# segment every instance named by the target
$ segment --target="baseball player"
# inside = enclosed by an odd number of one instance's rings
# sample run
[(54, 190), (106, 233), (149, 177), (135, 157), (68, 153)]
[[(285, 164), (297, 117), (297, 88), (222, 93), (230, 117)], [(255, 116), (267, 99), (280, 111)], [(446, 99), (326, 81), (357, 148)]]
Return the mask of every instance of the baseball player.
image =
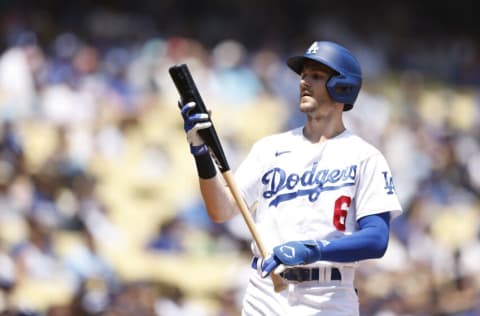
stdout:
[[(382, 257), (388, 246), (390, 221), (402, 211), (395, 190), (389, 165), (380, 151), (345, 128), (342, 118), (344, 112), (352, 109), (361, 87), (361, 70), (358, 62), (349, 50), (333, 42), (315, 41), (302, 56), (289, 57), (286, 64), (300, 76), (299, 93), (299, 108), (306, 116), (305, 124), (295, 129), (261, 139), (254, 144), (249, 154), (234, 173), (236, 181), (248, 207), (257, 204), (254, 218), (258, 231), (271, 255), (261, 259), (258, 249), (253, 245), (252, 273), (243, 301), (242, 315), (359, 315), (359, 302), (354, 286), (355, 269), (359, 261)], [(185, 130), (198, 171), (201, 191), (209, 216), (217, 223), (226, 222), (238, 213), (237, 207), (218, 173), (207, 148), (197, 131), (212, 126), (208, 114), (193, 114), (192, 110), (195, 104), (190, 102), (182, 106)], [(268, 276), (272, 273), (277, 273), (288, 286), (285, 291), (275, 292), (272, 281)]]

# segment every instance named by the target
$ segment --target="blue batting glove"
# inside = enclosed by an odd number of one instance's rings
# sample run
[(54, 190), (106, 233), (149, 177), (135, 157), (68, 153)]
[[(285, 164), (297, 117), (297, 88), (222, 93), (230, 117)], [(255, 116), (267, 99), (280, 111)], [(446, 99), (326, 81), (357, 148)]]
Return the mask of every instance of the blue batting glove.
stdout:
[(323, 247), (321, 243), (314, 240), (307, 240), (305, 241), (291, 241), (274, 247), (272, 255), (264, 260), (261, 267), (262, 271), (262, 277), (266, 277), (280, 265), (292, 266), (311, 263), (321, 259), (321, 251)]
[(189, 102), (183, 105), (179, 101), (179, 106), (184, 123), (184, 129), (187, 135), (187, 139), (190, 145), (192, 155), (201, 155), (207, 153), (208, 149), (203, 140), (199, 134), (198, 131), (211, 127), (212, 125), (209, 114), (205, 113), (194, 113), (192, 112), (196, 106), (195, 102)]
[(264, 278), (268, 276), (273, 271), (279, 267), (282, 263), (275, 255), (272, 255), (261, 261), (261, 274), (262, 278)]

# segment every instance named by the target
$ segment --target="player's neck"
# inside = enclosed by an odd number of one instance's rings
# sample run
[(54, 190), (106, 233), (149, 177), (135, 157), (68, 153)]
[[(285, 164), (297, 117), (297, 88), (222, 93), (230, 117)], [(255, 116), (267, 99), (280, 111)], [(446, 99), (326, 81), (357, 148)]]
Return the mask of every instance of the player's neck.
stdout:
[(342, 120), (324, 120), (312, 119), (311, 117), (307, 117), (307, 122), (303, 129), (304, 137), (313, 143), (319, 143), (335, 137), (344, 132), (345, 131), (345, 127)]

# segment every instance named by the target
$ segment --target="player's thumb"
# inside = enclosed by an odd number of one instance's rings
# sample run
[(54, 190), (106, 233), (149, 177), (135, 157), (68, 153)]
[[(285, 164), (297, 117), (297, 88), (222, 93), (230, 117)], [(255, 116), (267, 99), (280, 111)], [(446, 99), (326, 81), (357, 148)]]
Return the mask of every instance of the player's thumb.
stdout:
[(286, 267), (284, 264), (282, 264), (278, 265), (274, 270), (273, 273), (278, 275), (283, 272), (285, 271)]
[(266, 278), (275, 268), (277, 268), (279, 263), (275, 260), (273, 256), (271, 256), (261, 261), (261, 274), (262, 278)]

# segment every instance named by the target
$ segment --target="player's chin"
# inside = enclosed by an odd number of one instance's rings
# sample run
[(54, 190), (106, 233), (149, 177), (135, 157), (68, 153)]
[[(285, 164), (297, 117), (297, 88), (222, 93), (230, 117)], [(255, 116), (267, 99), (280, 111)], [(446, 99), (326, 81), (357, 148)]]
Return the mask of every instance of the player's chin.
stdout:
[(301, 101), (299, 105), (299, 107), (300, 111), (304, 113), (308, 113), (314, 111), (316, 107), (314, 103), (306, 101), (307, 102), (303, 102)]
[(303, 112), (307, 112), (316, 107), (317, 102), (316, 101), (313, 97), (309, 96), (302, 96), (299, 101), (299, 106), (301, 111)]

